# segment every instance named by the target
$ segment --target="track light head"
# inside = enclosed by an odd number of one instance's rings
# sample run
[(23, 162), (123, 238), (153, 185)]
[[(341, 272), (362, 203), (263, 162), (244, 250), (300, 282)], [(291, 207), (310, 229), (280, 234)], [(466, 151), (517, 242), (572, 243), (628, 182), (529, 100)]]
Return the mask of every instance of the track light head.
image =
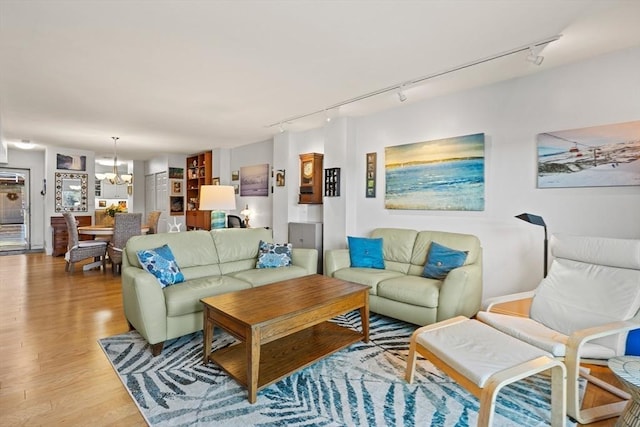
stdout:
[(407, 97), (404, 92), (405, 84), (401, 84), (398, 88), (398, 90), (397, 94), (400, 102), (402, 102), (406, 101)]
[(529, 52), (526, 58), (527, 61), (539, 66), (541, 65), (544, 59), (544, 57), (540, 55), (538, 55), (537, 50), (533, 47), (529, 47)]

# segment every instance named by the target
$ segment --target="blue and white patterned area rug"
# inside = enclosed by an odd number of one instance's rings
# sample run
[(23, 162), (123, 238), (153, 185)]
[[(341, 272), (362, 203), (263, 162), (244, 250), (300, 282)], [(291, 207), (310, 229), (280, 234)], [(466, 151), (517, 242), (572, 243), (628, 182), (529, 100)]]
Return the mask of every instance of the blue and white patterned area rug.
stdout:
[[(407, 384), (404, 378), (409, 338), (416, 326), (371, 313), (370, 343), (358, 342), (260, 391), (255, 405), (248, 402), (246, 390), (214, 364), (203, 365), (202, 333), (198, 332), (167, 342), (160, 356), (154, 358), (145, 340), (135, 331), (98, 341), (149, 425), (154, 426), (411, 426), (475, 426), (477, 421), (478, 400), (427, 361), (420, 359), (413, 384)], [(499, 393), (494, 426), (542, 426), (550, 424), (549, 377), (536, 376), (507, 386)], [(356, 311), (335, 319), (344, 326), (360, 330), (360, 317)], [(235, 339), (216, 328), (214, 335), (213, 350), (232, 344)], [(566, 425), (575, 425), (568, 417)]]

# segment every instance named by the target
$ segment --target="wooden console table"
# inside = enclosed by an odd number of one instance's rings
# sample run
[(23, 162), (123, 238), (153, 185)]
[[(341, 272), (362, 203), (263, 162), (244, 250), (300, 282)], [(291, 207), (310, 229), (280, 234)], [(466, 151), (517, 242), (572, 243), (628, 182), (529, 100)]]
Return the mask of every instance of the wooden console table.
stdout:
[[(60, 216), (51, 216), (52, 238), (52, 256), (58, 256), (63, 255), (67, 252), (68, 236), (66, 223), (64, 217)], [(92, 217), (88, 215), (81, 216), (75, 216), (80, 226), (84, 226), (91, 225), (92, 221)], [(94, 237), (87, 235), (80, 235), (79, 240), (89, 240)]]

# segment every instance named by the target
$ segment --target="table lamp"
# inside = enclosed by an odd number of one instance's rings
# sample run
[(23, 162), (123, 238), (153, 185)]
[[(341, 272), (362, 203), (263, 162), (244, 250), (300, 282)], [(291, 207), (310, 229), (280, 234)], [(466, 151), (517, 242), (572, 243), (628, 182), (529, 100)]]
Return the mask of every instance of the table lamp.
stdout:
[(200, 187), (200, 197), (199, 210), (211, 210), (211, 229), (226, 228), (226, 214), (224, 211), (237, 209), (236, 208), (235, 192), (233, 186), (209, 185), (204, 185)]
[(250, 216), (252, 213), (252, 212), (248, 207), (248, 205), (245, 205), (245, 208), (239, 213), (244, 216), (244, 220), (245, 226), (247, 228), (251, 227), (249, 225)]
[(548, 245), (547, 230), (546, 225), (542, 217), (532, 214), (527, 213), (523, 213), (515, 217), (526, 222), (536, 225), (543, 226), (544, 228), (544, 265), (543, 267), (544, 275), (545, 279), (547, 275), (548, 253)]

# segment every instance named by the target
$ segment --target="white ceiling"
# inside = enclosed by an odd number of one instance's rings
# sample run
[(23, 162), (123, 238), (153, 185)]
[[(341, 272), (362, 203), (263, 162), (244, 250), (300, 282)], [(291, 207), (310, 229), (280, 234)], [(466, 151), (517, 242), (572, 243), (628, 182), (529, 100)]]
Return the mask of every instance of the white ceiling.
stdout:
[[(99, 156), (113, 153), (112, 136), (119, 136), (118, 151), (120, 158), (147, 159), (159, 153), (190, 153), (218, 147), (234, 147), (268, 139), (279, 131), (279, 125), (267, 127), (284, 119), (316, 111), (369, 92), (442, 71), (560, 34), (561, 38), (543, 49), (544, 63), (539, 67), (526, 62), (524, 52), (426, 81), (406, 90), (406, 103), (537, 72), (605, 53), (640, 45), (640, 0), (528, 0), (318, 1), (208, 1), (0, 0), (0, 120), (5, 141), (23, 141), (95, 151)], [(328, 112), (332, 115), (358, 116), (401, 105), (395, 92), (390, 92)], [(301, 130), (322, 125), (323, 113), (284, 124), (284, 129)]]

